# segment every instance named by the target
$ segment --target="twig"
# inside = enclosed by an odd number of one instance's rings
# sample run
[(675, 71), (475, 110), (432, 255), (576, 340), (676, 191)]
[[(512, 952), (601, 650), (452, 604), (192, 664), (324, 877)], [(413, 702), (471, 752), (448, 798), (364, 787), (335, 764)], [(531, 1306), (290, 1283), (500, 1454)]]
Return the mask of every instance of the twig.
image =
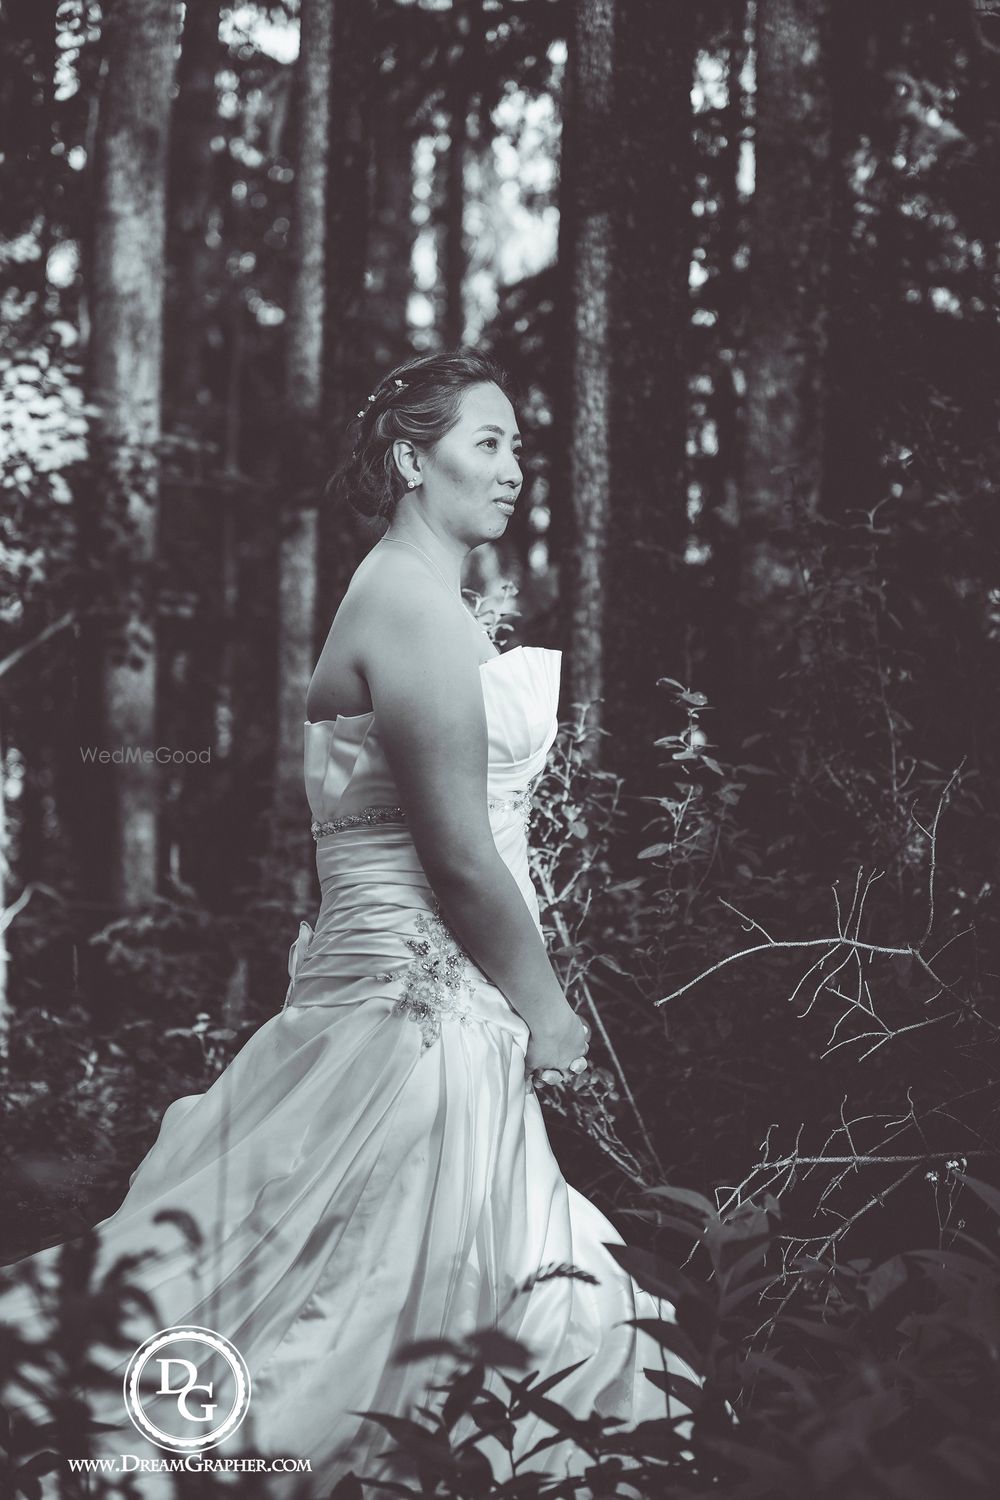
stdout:
[(34, 638), (18, 647), (0, 662), (0, 677), (4, 676), (28, 655), (52, 637), (76, 621), (76, 613), (71, 611), (49, 624)]
[(676, 990), (654, 1002), (658, 1006), (678, 998), (706, 978), (733, 962), (761, 952), (788, 949), (802, 949), (829, 946), (832, 950), (841, 945), (848, 946), (858, 951), (891, 956), (918, 956), (915, 949), (909, 945), (900, 947), (868, 943), (844, 937), (824, 937), (812, 939), (790, 940), (773, 940), (728, 955)]
[[(625, 1071), (593, 997), (589, 982), (581, 977), (577, 984), (582, 993), (588, 1010), (607, 1050), (624, 1095), (628, 1102), (646, 1148), (652, 1161), (663, 1179), (666, 1175), (633, 1094)], [(562, 913), (553, 903), (553, 894), (551, 882), (546, 871), (536, 870), (548, 905), (548, 910), (560, 941), (567, 946), (572, 946), (572, 940)]]
[(27, 905), (34, 894), (39, 892), (48, 896), (58, 902), (62, 899), (59, 893), (52, 888), (44, 884), (36, 882), (32, 882), (25, 886), (19, 895), (11, 905), (0, 910), (0, 933), (5, 932), (14, 920)]
[(967, 757), (963, 757), (959, 765), (953, 772), (939, 798), (929, 836), (931, 842), (930, 855), (930, 867), (928, 881), (928, 919), (923, 935), (917, 948), (923, 948), (929, 938), (933, 926), (935, 911), (935, 883), (937, 868), (937, 831), (942, 811), (951, 788), (964, 766)]
[[(874, 1206), (884, 1204), (885, 1199), (919, 1170), (919, 1162), (912, 1166), (893, 1183), (873, 1196), (841, 1224), (836, 1231), (825, 1237), (820, 1248), (812, 1253), (811, 1260), (818, 1260), (841, 1239), (858, 1220)], [(753, 1339), (757, 1338), (766, 1330), (774, 1332), (783, 1313), (803, 1283), (804, 1277), (815, 1269), (811, 1266), (805, 1270), (797, 1272), (790, 1288), (772, 1315), (754, 1332)], [(791, 1254), (794, 1247), (804, 1248), (820, 1236), (800, 1238), (784, 1237), (787, 1245), (787, 1253)]]

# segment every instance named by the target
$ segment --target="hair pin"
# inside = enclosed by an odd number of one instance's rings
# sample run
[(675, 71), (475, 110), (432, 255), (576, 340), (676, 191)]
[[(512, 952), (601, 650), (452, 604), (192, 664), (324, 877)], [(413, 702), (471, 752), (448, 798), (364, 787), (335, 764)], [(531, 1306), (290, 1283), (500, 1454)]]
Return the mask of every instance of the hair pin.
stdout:
[[(356, 414), (357, 419), (363, 419), (374, 402), (376, 401), (378, 393), (368, 394), (366, 406), (358, 410)], [(394, 384), (397, 391), (408, 389), (408, 384), (401, 379), (396, 378)]]

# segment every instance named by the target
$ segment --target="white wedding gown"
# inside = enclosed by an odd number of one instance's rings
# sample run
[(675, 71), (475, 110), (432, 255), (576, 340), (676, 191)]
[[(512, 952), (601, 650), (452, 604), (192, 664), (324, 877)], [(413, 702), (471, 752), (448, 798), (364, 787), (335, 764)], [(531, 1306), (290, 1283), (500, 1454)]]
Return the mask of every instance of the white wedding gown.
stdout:
[[(343, 1473), (392, 1477), (391, 1442), (383, 1428), (356, 1415), (366, 1409), (411, 1416), (453, 1367), (445, 1357), (394, 1364), (393, 1350), (414, 1339), (462, 1338), (476, 1328), (495, 1327), (527, 1344), (542, 1376), (582, 1360), (549, 1394), (581, 1418), (595, 1410), (634, 1423), (668, 1414), (668, 1400), (643, 1373), (644, 1367), (698, 1377), (625, 1320), (673, 1315), (672, 1307), (640, 1290), (604, 1246), (622, 1239), (598, 1209), (565, 1182), (551, 1151), (540, 1105), (524, 1074), (528, 1028), (444, 926), (400, 811), (373, 713), (305, 725), (305, 780), (317, 841), (321, 904), (314, 932), (304, 922), (290, 955), (291, 981), (284, 1008), (262, 1025), (206, 1093), (173, 1101), (117, 1212), (97, 1226), (101, 1272), (123, 1254), (157, 1248), (140, 1279), (157, 1312), (135, 1323), (136, 1342), (159, 1328), (190, 1323), (219, 1331), (241, 1351), (253, 1379), (249, 1415), (213, 1455), (276, 1454), (309, 1458), (310, 1479), (256, 1475), (255, 1494), (324, 1496)], [(489, 735), (488, 789), (493, 837), (536, 922), (539, 907), (529, 872), (526, 825), (530, 791), (556, 735), (560, 652), (521, 646), (483, 664), (481, 673)], [(100, 1419), (120, 1426), (95, 1451), (160, 1456), (124, 1415), (120, 1383), (129, 1355), (106, 1350), (105, 1364), (119, 1379), (117, 1398), (95, 1402)], [(0, 1273), (0, 1321), (29, 1326), (34, 1302), (10, 1276), (28, 1266), (45, 1278), (60, 1252), (54, 1246)], [(581, 1471), (585, 1458), (567, 1441), (527, 1462), (557, 1474)], [(205, 1238), (197, 1265), (173, 1222), (152, 1223), (166, 1209), (192, 1216)], [(523, 1455), (552, 1429), (536, 1417), (519, 1425), (514, 1454)], [(555, 1277), (518, 1290), (534, 1272), (572, 1264), (597, 1281)], [(498, 1478), (509, 1472), (501, 1449), (487, 1448)], [(139, 1475), (137, 1494), (173, 1494)], [(8, 1406), (18, 1405), (17, 1389), (0, 1390)]]

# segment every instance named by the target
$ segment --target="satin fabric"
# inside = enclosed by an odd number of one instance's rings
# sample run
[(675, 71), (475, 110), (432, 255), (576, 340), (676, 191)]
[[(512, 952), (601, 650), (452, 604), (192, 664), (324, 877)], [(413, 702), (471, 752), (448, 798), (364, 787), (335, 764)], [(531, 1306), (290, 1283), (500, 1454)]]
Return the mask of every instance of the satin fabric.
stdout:
[[(448, 933), (406, 827), (384, 824), (335, 832), (316, 843), (321, 902), (314, 929), (304, 921), (290, 949), (287, 1003), (256, 1032), (207, 1093), (174, 1100), (118, 1211), (98, 1225), (100, 1272), (125, 1253), (157, 1248), (140, 1281), (156, 1308), (155, 1321), (135, 1320), (136, 1341), (158, 1328), (189, 1322), (222, 1331), (243, 1354), (252, 1375), (251, 1413), (216, 1456), (255, 1451), (311, 1459), (312, 1478), (255, 1475), (256, 1494), (322, 1496), (347, 1471), (388, 1479), (397, 1473), (383, 1429), (353, 1414), (365, 1409), (412, 1416), (452, 1366), (443, 1358), (396, 1365), (392, 1353), (411, 1339), (460, 1338), (476, 1328), (495, 1326), (528, 1344), (541, 1375), (583, 1361), (551, 1394), (579, 1417), (596, 1410), (634, 1423), (667, 1414), (668, 1401), (642, 1371), (668, 1368), (695, 1380), (693, 1372), (623, 1320), (673, 1315), (671, 1307), (641, 1291), (604, 1247), (622, 1239), (597, 1208), (565, 1182), (551, 1151), (539, 1102), (525, 1077), (526, 1024)], [(494, 841), (539, 928), (539, 908), (529, 871), (525, 819), (508, 801), (542, 770), (557, 730), (560, 652), (520, 647), (483, 665), (481, 673), (489, 737), (488, 789)], [(305, 787), (313, 818), (321, 822), (398, 799), (371, 713), (305, 726)], [(18, 1263), (0, 1276), (0, 1319), (28, 1325), (37, 1317), (28, 1292), (9, 1278), (29, 1265), (41, 1277), (52, 1273), (57, 1247)], [(117, 1426), (98, 1451), (157, 1453), (126, 1422), (119, 1398), (101, 1402), (95, 1415)], [(165, 1210), (182, 1210), (200, 1225), (205, 1245), (194, 1263), (179, 1230), (152, 1220)], [(556, 1473), (579, 1473), (586, 1460), (563, 1442), (526, 1463)], [(551, 1430), (538, 1418), (519, 1425), (515, 1453), (521, 1457)], [(573, 1264), (597, 1281), (554, 1278), (523, 1286), (543, 1268)], [(139, 1475), (137, 1493), (158, 1500), (165, 1482)], [(486, 1449), (500, 1478), (511, 1470), (496, 1444)], [(119, 1380), (128, 1360), (104, 1359)]]

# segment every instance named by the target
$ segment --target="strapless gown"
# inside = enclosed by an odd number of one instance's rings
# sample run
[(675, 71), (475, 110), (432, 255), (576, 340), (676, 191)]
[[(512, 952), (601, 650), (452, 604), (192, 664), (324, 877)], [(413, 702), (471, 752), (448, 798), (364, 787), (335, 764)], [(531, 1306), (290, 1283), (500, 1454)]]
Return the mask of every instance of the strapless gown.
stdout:
[[(289, 957), (290, 981), (284, 1007), (257, 1030), (206, 1093), (174, 1100), (118, 1211), (97, 1225), (99, 1273), (123, 1255), (157, 1248), (140, 1277), (156, 1315), (135, 1316), (136, 1341), (160, 1329), (186, 1323), (219, 1331), (241, 1351), (253, 1383), (249, 1411), (238, 1430), (212, 1450), (214, 1457), (252, 1452), (309, 1458), (309, 1478), (255, 1475), (255, 1494), (325, 1496), (344, 1472), (393, 1477), (392, 1440), (361, 1411), (413, 1416), (453, 1366), (442, 1354), (394, 1364), (394, 1350), (415, 1339), (459, 1339), (488, 1326), (524, 1341), (541, 1376), (582, 1361), (550, 1394), (580, 1417), (596, 1411), (633, 1423), (667, 1415), (667, 1400), (643, 1369), (698, 1378), (628, 1319), (673, 1316), (673, 1308), (642, 1291), (605, 1248), (622, 1238), (596, 1207), (564, 1181), (548, 1141), (542, 1111), (524, 1070), (529, 1028), (448, 932), (401, 815), (373, 713), (305, 725), (305, 784), (313, 820), (321, 902), (314, 929), (303, 922)], [(521, 646), (483, 664), (481, 675), (489, 737), (488, 794), (493, 838), (539, 928), (539, 907), (529, 871), (527, 819), (531, 792), (556, 735), (560, 652)], [(107, 1350), (103, 1362), (119, 1383), (95, 1413), (114, 1428), (95, 1451), (163, 1456), (135, 1430), (122, 1409), (121, 1380), (129, 1356)], [(0, 1320), (30, 1326), (34, 1302), (12, 1275), (29, 1267), (44, 1280), (54, 1270), (58, 1246), (0, 1272)], [(560, 1474), (580, 1471), (584, 1457), (563, 1441), (524, 1464)], [(521, 1457), (552, 1430), (539, 1417), (518, 1426), (514, 1455)], [(205, 1239), (196, 1263), (175, 1221), (162, 1213), (190, 1215)], [(575, 1266), (594, 1280), (537, 1276), (556, 1266)], [(501, 1448), (486, 1448), (498, 1478), (510, 1473)], [(139, 1474), (136, 1494), (174, 1493)]]

